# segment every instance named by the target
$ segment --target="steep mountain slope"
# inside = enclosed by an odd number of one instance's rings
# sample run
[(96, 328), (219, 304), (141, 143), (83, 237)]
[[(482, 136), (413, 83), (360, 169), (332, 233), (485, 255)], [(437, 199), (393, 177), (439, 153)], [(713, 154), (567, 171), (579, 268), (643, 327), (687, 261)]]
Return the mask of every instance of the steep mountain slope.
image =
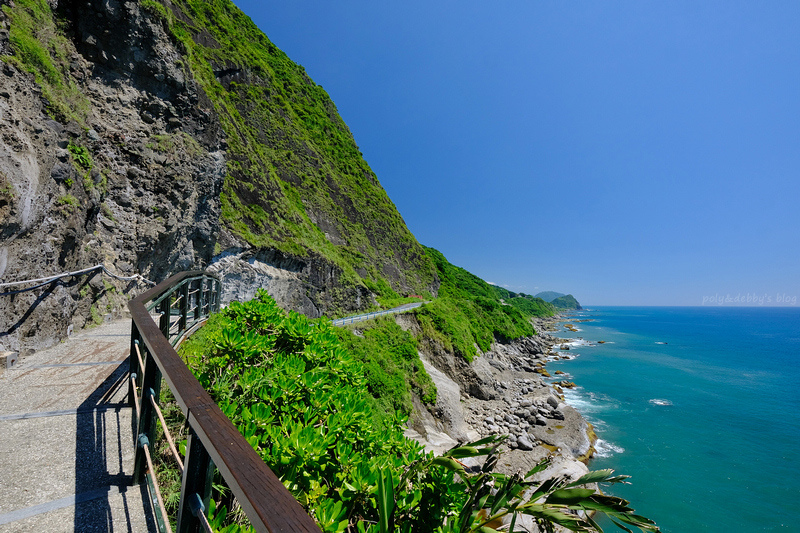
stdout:
[(570, 294), (555, 299), (551, 302), (554, 307), (561, 309), (568, 309), (581, 310), (582, 308), (577, 300)]
[(535, 297), (540, 298), (548, 302), (551, 302), (557, 298), (565, 296), (565, 294), (552, 291), (544, 291), (535, 295)]
[[(121, 275), (141, 274), (157, 281), (178, 270), (210, 267), (225, 278), (229, 298), (246, 297), (263, 285), (281, 304), (314, 316), (374, 306), (376, 296), (391, 297), (402, 293), (436, 294), (439, 282), (433, 262), (416, 241), (360, 153), (352, 136), (327, 94), (279, 50), (229, 0), (193, 0), (124, 2), (119, 0), (0, 0), (0, 137), (0, 282), (29, 279), (104, 263)], [(65, 337), (68, 329), (119, 311), (123, 296), (138, 286), (94, 275), (68, 278), (35, 291), (0, 297), (0, 349), (36, 348)]]

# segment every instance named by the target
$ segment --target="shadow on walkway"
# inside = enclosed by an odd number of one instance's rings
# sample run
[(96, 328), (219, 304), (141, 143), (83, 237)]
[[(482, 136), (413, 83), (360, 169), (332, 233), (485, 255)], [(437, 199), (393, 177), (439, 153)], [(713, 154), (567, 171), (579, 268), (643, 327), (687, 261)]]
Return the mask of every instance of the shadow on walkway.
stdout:
[[(79, 406), (76, 421), (75, 480), (75, 498), (74, 532), (116, 532), (139, 533), (132, 525), (131, 507), (139, 507), (144, 501), (147, 531), (157, 531), (146, 485), (131, 485), (132, 476), (125, 471), (131, 472), (133, 467), (133, 438), (135, 431), (135, 417), (123, 412), (131, 408), (125, 400), (127, 396), (127, 372), (130, 364), (126, 360)], [(123, 515), (126, 520), (121, 524)]]

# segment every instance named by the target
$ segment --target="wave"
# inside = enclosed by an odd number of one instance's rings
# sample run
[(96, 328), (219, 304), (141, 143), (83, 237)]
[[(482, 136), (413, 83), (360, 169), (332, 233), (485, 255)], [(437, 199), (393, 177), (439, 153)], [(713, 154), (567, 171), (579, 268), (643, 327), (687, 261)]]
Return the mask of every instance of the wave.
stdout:
[(570, 338), (563, 342), (557, 343), (553, 345), (553, 349), (561, 350), (561, 346), (567, 346), (571, 348), (585, 346), (596, 346), (592, 342), (582, 338)]
[(550, 357), (548, 357), (548, 361), (557, 361), (572, 360), (581, 355), (575, 352), (561, 351), (553, 352), (553, 355)]
[(666, 399), (659, 399), (655, 398), (657, 399), (650, 399), (648, 403), (659, 406), (671, 406), (673, 405), (671, 401)]
[(614, 454), (624, 453), (625, 449), (620, 446), (614, 444), (610, 442), (606, 441), (602, 439), (598, 439), (595, 444), (595, 456), (604, 458), (609, 457)]
[(603, 394), (598, 394), (590, 391), (586, 391), (580, 386), (574, 389), (564, 389), (563, 393), (567, 404), (574, 408), (582, 414), (588, 417), (593, 424), (597, 421), (591, 416), (608, 410), (613, 410), (619, 408), (619, 404), (618, 400)]

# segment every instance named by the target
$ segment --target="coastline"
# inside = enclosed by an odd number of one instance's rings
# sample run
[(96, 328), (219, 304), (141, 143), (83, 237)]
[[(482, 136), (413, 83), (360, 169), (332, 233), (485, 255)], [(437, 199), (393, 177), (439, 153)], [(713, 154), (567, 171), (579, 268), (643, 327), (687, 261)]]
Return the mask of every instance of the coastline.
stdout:
[(439, 391), (436, 404), (431, 409), (417, 404), (406, 434), (424, 445), (430, 452), (441, 453), (453, 446), (492, 435), (507, 435), (496, 470), (504, 473), (527, 472), (545, 457), (551, 457), (551, 465), (539, 475), (543, 478), (562, 475), (575, 479), (589, 471), (586, 465), (595, 451), (596, 435), (593, 428), (578, 411), (566, 402), (561, 386), (575, 386), (570, 382), (564, 381), (553, 383), (547, 380), (553, 378), (545, 367), (548, 362), (571, 358), (555, 348), (576, 341), (551, 335), (567, 318), (566, 313), (552, 317), (532, 319), (538, 335), (503, 344), (497, 343), (470, 363), (461, 364), (429, 348), (420, 350), (421, 359)]

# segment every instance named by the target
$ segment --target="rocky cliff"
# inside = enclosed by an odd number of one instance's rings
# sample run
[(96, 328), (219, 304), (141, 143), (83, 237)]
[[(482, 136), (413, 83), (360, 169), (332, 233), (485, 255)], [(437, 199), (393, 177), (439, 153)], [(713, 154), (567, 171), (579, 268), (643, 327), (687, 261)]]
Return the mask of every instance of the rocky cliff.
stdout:
[[(326, 93), (267, 39), (230, 1), (2, 0), (0, 17), (0, 283), (35, 278), (101, 264), (123, 276), (139, 273), (156, 282), (181, 269), (210, 268), (224, 277), (228, 299), (245, 297), (264, 286), (281, 304), (314, 316), (374, 306), (376, 296), (437, 291), (438, 281), (433, 266), (362, 157), (353, 138)], [(36, 349), (62, 339), (70, 330), (119, 312), (130, 293), (142, 287), (135, 282), (122, 282), (97, 273), (64, 279), (31, 292), (0, 296), (0, 349)]]

